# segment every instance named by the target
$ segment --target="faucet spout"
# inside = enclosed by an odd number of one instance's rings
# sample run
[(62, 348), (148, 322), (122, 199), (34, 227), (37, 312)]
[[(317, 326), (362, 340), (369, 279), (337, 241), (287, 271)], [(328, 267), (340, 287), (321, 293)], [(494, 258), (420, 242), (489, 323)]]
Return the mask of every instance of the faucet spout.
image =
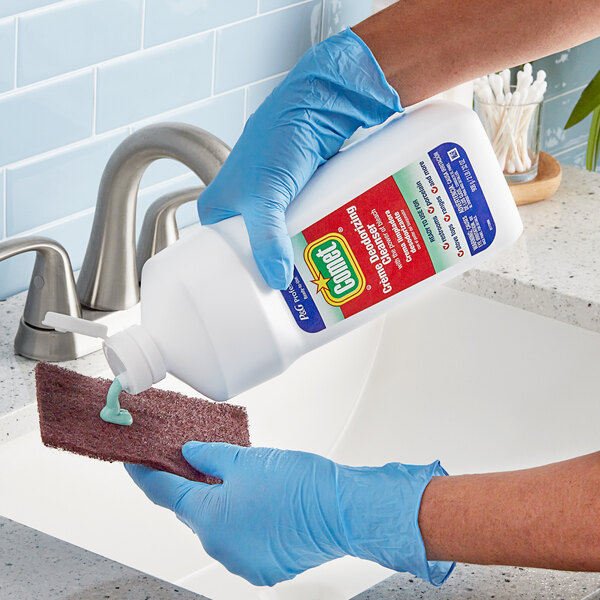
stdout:
[(82, 305), (97, 310), (112, 311), (130, 308), (139, 301), (139, 281), (136, 262), (135, 230), (137, 197), (140, 180), (148, 166), (153, 162), (162, 158), (174, 159), (186, 165), (208, 186), (225, 161), (230, 151), (229, 147), (213, 135), (192, 125), (180, 123), (163, 123), (148, 126), (133, 133), (120, 144), (109, 159), (100, 183), (96, 210), (90, 238), (77, 283), (77, 289)]

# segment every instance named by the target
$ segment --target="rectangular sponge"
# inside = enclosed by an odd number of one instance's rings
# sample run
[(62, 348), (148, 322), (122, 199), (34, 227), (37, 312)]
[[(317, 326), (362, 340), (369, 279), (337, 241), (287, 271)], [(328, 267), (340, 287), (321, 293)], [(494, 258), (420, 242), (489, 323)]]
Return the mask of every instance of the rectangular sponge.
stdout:
[(215, 484), (221, 480), (200, 473), (191, 467), (182, 456), (181, 447), (187, 441), (225, 442), (250, 447), (247, 413), (243, 407), (188, 397), (178, 393), (153, 388), (134, 396), (122, 391), (119, 397), (120, 405), (133, 415), (133, 425), (125, 426), (105, 422), (98, 416), (106, 401), (106, 397), (111, 381), (105, 379), (91, 378), (51, 364), (39, 362), (35, 370), (40, 429), (43, 443), (48, 446), (103, 460), (135, 463), (180, 475), (191, 480)]

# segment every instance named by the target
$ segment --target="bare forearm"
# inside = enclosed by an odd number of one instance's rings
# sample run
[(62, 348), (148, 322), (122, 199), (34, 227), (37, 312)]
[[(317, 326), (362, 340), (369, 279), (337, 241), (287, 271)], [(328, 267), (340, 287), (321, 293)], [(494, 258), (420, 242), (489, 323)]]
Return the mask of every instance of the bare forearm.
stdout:
[(388, 81), (398, 92), (404, 106), (408, 106), (456, 85), (488, 73), (536, 59), (582, 43), (600, 35), (600, 2), (596, 0), (580, 0), (574, 3), (561, 0), (510, 0), (502, 2), (495, 0), (425, 0), (418, 2), (401, 0), (352, 28), (367, 44), (380, 64)]
[(501, 473), (433, 478), (424, 493), (420, 509), (419, 522), (429, 560), (451, 560), (474, 563), (525, 566), (572, 570), (600, 571), (600, 452), (566, 461), (528, 470)]

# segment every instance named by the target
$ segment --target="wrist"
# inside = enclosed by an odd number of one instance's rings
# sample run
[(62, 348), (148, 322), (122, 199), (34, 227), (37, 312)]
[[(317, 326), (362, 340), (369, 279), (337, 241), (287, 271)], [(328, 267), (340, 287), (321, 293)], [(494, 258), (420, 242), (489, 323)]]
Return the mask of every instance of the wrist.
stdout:
[(443, 583), (453, 569), (453, 563), (428, 561), (418, 521), (421, 501), (424, 491), (432, 477), (448, 475), (437, 461), (429, 465), (418, 466), (390, 463), (381, 467), (366, 467), (360, 468), (337, 465), (336, 473), (337, 495), (340, 518), (346, 538), (346, 550), (348, 554), (376, 562), (397, 571), (407, 571), (436, 585)]
[(361, 116), (364, 121), (360, 126), (365, 127), (375, 126), (384, 122), (395, 113), (404, 111), (398, 92), (389, 84), (381, 67), (370, 48), (362, 38), (349, 27), (322, 42), (327, 57), (332, 63), (331, 73), (335, 74), (338, 83), (344, 87), (347, 93), (356, 94), (359, 99), (358, 103), (368, 103), (370, 109), (368, 113), (363, 110)]
[[(279, 97), (289, 104), (290, 97), (294, 99), (297, 108), (309, 111), (310, 121), (332, 128), (339, 136), (339, 145), (360, 127), (366, 128), (382, 124), (392, 115), (403, 110), (398, 93), (388, 83), (382, 70), (370, 49), (360, 37), (349, 28), (317, 44), (307, 51), (270, 98), (279, 106)], [(324, 161), (339, 148), (334, 151), (326, 150), (322, 157)], [(317, 134), (321, 128), (316, 128)]]

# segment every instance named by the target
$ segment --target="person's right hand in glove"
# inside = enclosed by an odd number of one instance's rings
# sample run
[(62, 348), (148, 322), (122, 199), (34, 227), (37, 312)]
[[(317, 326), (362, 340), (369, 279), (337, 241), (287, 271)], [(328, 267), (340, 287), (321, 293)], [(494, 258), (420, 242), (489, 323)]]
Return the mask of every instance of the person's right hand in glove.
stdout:
[(241, 136), (221, 170), (197, 201), (201, 224), (211, 224), (238, 214), (244, 217), (255, 259), (266, 282), (273, 288), (283, 289), (290, 285), (293, 271), (293, 252), (285, 221), (286, 208), (321, 164), (337, 152), (345, 141), (360, 127), (370, 127), (382, 123), (395, 112), (402, 111), (398, 94), (387, 83), (384, 75), (368, 47), (352, 30), (348, 29), (311, 48), (280, 84), (249, 119)]

